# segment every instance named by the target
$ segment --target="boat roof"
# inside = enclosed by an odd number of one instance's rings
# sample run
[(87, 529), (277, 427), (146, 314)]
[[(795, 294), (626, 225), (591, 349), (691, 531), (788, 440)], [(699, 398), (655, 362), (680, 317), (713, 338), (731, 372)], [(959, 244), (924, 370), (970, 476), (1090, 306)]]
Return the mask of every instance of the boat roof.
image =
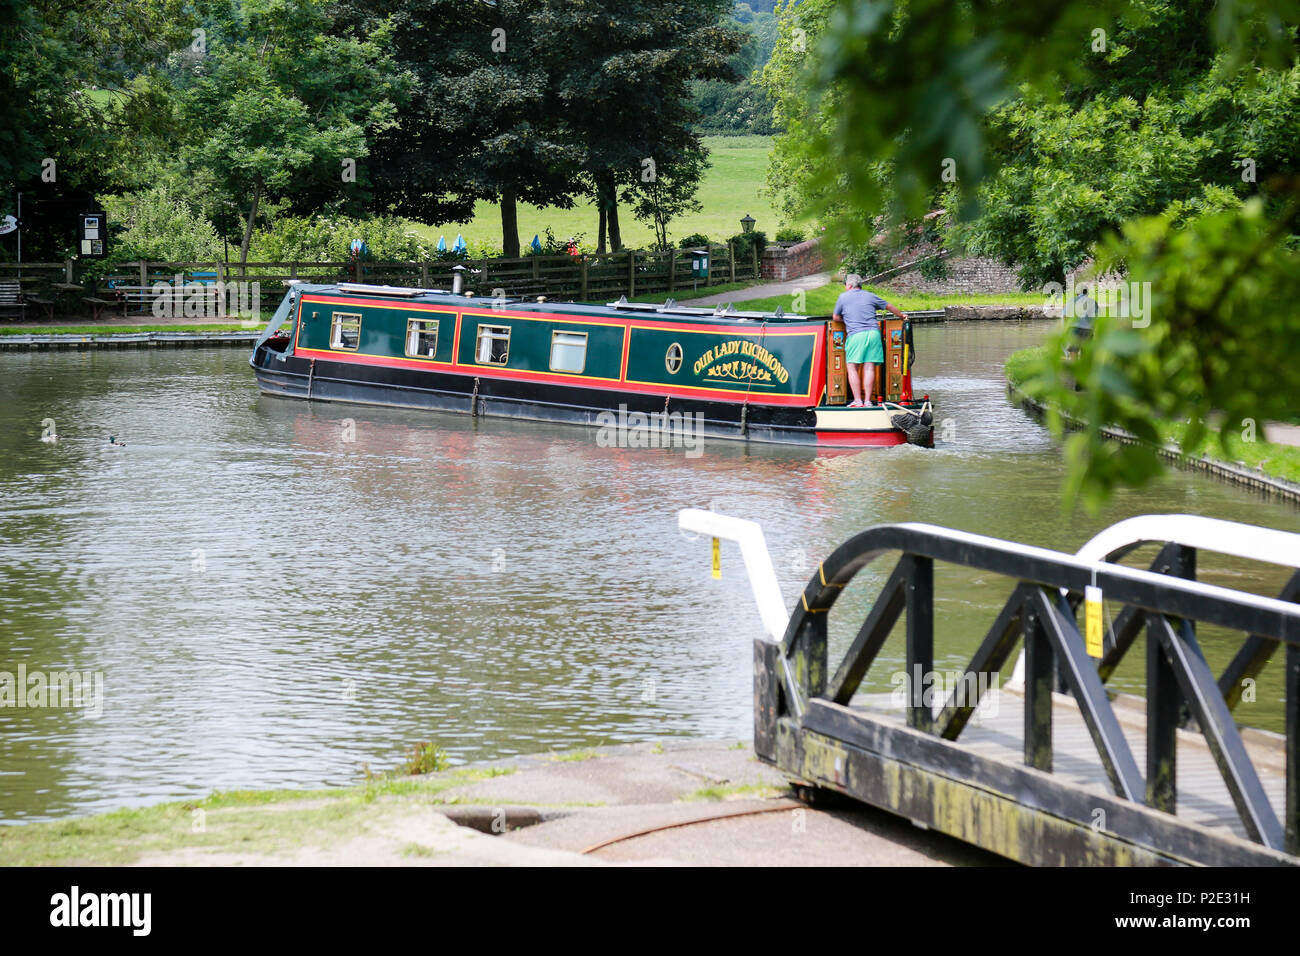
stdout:
[(507, 307), (512, 311), (536, 311), (550, 314), (603, 315), (636, 313), (661, 319), (677, 319), (695, 321), (726, 321), (793, 322), (820, 321), (823, 317), (782, 311), (738, 310), (734, 303), (705, 308), (680, 305), (671, 297), (663, 303), (629, 302), (625, 296), (604, 305), (587, 303), (552, 302), (544, 297), (488, 297), (446, 290), (345, 282), (329, 285), (298, 283), (294, 287), (302, 293), (339, 293), (379, 299), (397, 299), (439, 305), (469, 305), (482, 308)]

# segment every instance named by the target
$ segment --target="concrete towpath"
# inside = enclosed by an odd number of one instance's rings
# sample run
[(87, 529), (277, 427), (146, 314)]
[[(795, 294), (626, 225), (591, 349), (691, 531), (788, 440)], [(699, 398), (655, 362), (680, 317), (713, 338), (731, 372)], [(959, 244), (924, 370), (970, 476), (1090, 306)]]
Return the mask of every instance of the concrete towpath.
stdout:
[[(502, 806), (515, 801), (587, 800), (595, 805), (520, 821), (529, 824), (512, 830), (507, 809), (504, 842), (523, 848), (575, 854), (583, 861), (643, 865), (733, 865), (737, 866), (854, 865), (924, 866), (987, 863), (995, 858), (949, 839), (917, 828), (905, 820), (854, 803), (835, 809), (816, 809), (794, 799), (784, 774), (756, 760), (748, 743), (688, 742), (610, 748), (582, 761), (535, 762), (510, 775), (480, 781), (446, 795), (455, 800)], [(469, 822), (465, 810), (454, 806), (447, 815)]]
[[(996, 865), (1005, 861), (887, 813), (854, 803), (809, 806), (796, 800), (784, 775), (756, 759), (748, 742), (740, 741), (667, 740), (660, 742), (492, 761), (416, 778), (400, 792), (363, 801), (301, 795), (284, 802), (207, 812), (204, 844), (151, 848), (115, 861), (143, 865), (276, 865), (532, 866), (649, 865), (770, 866), (913, 866)], [(272, 837), (276, 825), (297, 835), (286, 842)], [(188, 829), (188, 814), (177, 818)]]
[(1277, 444), (1295, 446), (1300, 446), (1300, 425), (1285, 423), (1267, 423), (1264, 427), (1265, 440)]
[(678, 305), (693, 307), (708, 307), (727, 303), (781, 296), (792, 295), (797, 291), (809, 291), (825, 285), (832, 281), (833, 275), (829, 272), (821, 272), (788, 281), (765, 283), (738, 290), (685, 300), (678, 300)]

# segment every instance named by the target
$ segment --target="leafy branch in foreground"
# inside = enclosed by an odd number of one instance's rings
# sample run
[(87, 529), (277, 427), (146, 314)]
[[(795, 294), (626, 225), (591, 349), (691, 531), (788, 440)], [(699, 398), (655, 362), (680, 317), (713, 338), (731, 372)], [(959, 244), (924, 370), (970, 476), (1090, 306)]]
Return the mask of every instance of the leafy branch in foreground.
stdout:
[[(1149, 290), (1148, 326), (1119, 315), (1103, 314), (1094, 319), (1093, 334), (1073, 360), (1065, 357), (1070, 331), (1064, 330), (1047, 346), (1045, 363), (1023, 383), (1025, 392), (1049, 405), (1049, 425), (1060, 435), (1065, 415), (1086, 425), (1065, 439), (1070, 471), (1065, 495), (1094, 509), (1120, 485), (1142, 486), (1162, 470), (1156, 448), (1169, 424), (1176, 425), (1181, 449), (1189, 453), (1201, 448), (1211, 433), (1224, 454), (1233, 435), (1251, 442), (1267, 421), (1292, 418), (1300, 411), (1300, 371), (1295, 362), (1295, 336), (1300, 329), (1294, 303), (1300, 300), (1300, 256), (1287, 239), (1300, 215), (1300, 181), (1291, 186), (1292, 200), (1280, 218), (1267, 219), (1260, 199), (1175, 226), (1170, 215), (1133, 221), (1098, 249), (1098, 269), (1127, 265), (1128, 281)], [(1104, 435), (1106, 425), (1118, 427), (1140, 438), (1144, 444), (1122, 446)]]
[(828, 230), (865, 240), (942, 207), (952, 220), (944, 242), (1015, 266), (1025, 287), (1059, 283), (1092, 256), (1096, 275), (1119, 279), (1145, 300), (1137, 315), (1120, 308), (1104, 313), (1080, 359), (1065, 367), (1063, 334), (1049, 347), (1048, 367), (1028, 386), (1060, 414), (1087, 423), (1067, 440), (1067, 499), (1096, 507), (1119, 486), (1147, 484), (1163, 467), (1152, 444), (1121, 445), (1106, 438), (1105, 426), (1117, 426), (1151, 443), (1175, 433), (1184, 450), (1198, 448), (1214, 433), (1221, 446), (1238, 433), (1253, 436), (1268, 420), (1293, 417), (1300, 403), (1297, 316), (1300, 180), (1300, 55), (1297, 0), (1219, 3), (1209, 0), (1047, 0), (1031, 5), (982, 0), (808, 0), (781, 4), (778, 42), (764, 82), (789, 81), (794, 92), (777, 98), (775, 112), (788, 131), (778, 139), (771, 185), (805, 215), (818, 215)]

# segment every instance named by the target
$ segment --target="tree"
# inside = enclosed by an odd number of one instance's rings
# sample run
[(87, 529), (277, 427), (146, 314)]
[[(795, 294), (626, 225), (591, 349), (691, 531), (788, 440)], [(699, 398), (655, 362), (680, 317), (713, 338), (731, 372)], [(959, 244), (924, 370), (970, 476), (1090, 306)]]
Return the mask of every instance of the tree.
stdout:
[(475, 39), (484, 49), (463, 52), (454, 62), (465, 70), (457, 89), (460, 100), (451, 110), (467, 119), (467, 134), (474, 145), (462, 165), (462, 175), (477, 193), (497, 198), (501, 214), (504, 256), (519, 257), (520, 249), (517, 221), (517, 203), (522, 202), (537, 206), (571, 207), (580, 189), (578, 148), (567, 135), (552, 74), (556, 39), (546, 6), (533, 0), (502, 0), (494, 9), (495, 18), (484, 23)]
[(550, 52), (562, 66), (557, 97), (572, 142), (581, 146), (582, 163), (599, 214), (597, 251), (622, 248), (617, 202), (620, 190), (640, 182), (647, 159), (657, 169), (689, 168), (689, 157), (701, 151), (700, 137), (691, 129), (698, 116), (691, 102), (692, 80), (736, 78), (729, 61), (745, 41), (745, 35), (722, 21), (732, 4), (727, 0), (593, 0), (589, 3), (550, 6), (550, 34), (558, 45)]
[(477, 199), (499, 202), (505, 255), (518, 255), (517, 203), (570, 208), (583, 192), (594, 196), (601, 218), (599, 247), (603, 252), (606, 234), (616, 249), (621, 245), (617, 215), (618, 190), (634, 183), (646, 158), (668, 167), (699, 145), (689, 128), (695, 117), (688, 98), (692, 78), (726, 74), (726, 59), (738, 49), (741, 35), (718, 25), (727, 1), (643, 0), (628, 4), (610, 0), (557, 4), (539, 0), (502, 0), (493, 4), (466, 4), (452, 0), (385, 0), (366, 14), (393, 18), (396, 59), (417, 78), (409, 103), (400, 109), (398, 125), (379, 138), (375, 153), (376, 198), (389, 211), (437, 223), (465, 218)]
[[(821, 16), (815, 61), (791, 70), (806, 107), (777, 103), (796, 119), (780, 151), (800, 211), (836, 215), (850, 232), (871, 235), (879, 215), (892, 220), (923, 214), (940, 192), (978, 246), (1000, 249), (1030, 283), (1054, 277), (1089, 253), (1149, 294), (1144, 316), (1103, 315), (1079, 360), (1066, 366), (1061, 339), (1048, 345), (1049, 362), (1027, 387), (1059, 412), (1085, 420), (1089, 427), (1067, 439), (1068, 495), (1095, 506), (1117, 485), (1144, 483), (1161, 468), (1154, 443), (1175, 429), (1190, 450), (1212, 429), (1224, 443), (1246, 423), (1293, 414), (1300, 385), (1295, 312), (1286, 306), (1296, 292), (1300, 178), (1296, 171), (1297, 4), (1292, 0), (1229, 4), (1061, 0), (1029, 7), (983, 0), (911, 0), (907, 3), (807, 2), (783, 11), (783, 38), (793, 17)], [(1105, 425), (1118, 425), (1146, 442), (1122, 447), (1105, 436)], [(812, 171), (804, 178), (792, 172), (800, 156)]]
[(811, 138), (823, 140), (832, 134), (836, 95), (834, 90), (826, 91), (815, 106), (811, 101), (810, 71), (815, 60), (815, 43), (825, 35), (836, 0), (781, 0), (777, 7), (777, 34), (773, 52), (761, 72), (760, 81), (773, 103), (773, 122), (783, 131), (774, 141), (767, 174), (768, 185), (786, 220), (791, 222), (808, 217), (817, 209), (830, 221), (843, 218), (843, 184), (836, 180), (827, 187), (820, 178), (810, 176), (807, 145)]
[(456, 0), (391, 0), (372, 9), (394, 21), (394, 56), (416, 78), (411, 97), (399, 110), (398, 123), (376, 143), (376, 199), (389, 211), (436, 224), (468, 218), (479, 198), (500, 203), (504, 255), (518, 257), (517, 203), (570, 207), (581, 190), (578, 149), (569, 136), (555, 84), (562, 41), (555, 32), (559, 27), (542, 0), (502, 0), (493, 4), (465, 4)]
[(668, 224), (686, 212), (698, 212), (701, 207), (695, 194), (704, 171), (708, 168), (705, 151), (701, 148), (687, 152), (671, 166), (645, 170), (642, 179), (624, 190), (623, 200), (630, 204), (635, 218), (652, 225), (656, 236), (655, 249), (668, 250), (673, 247), (669, 240)]
[(1088, 259), (1101, 239), (1136, 217), (1168, 213), (1176, 224), (1240, 204), (1259, 191), (1255, 176), (1243, 175), (1243, 159), (1270, 179), (1296, 175), (1296, 134), (1300, 129), (1300, 71), (1294, 69), (1236, 70), (1210, 44), (1211, 2), (1202, 0), (1179, 6), (1152, 5), (1148, 21), (1138, 25), (1119, 24), (1109, 39), (1107, 54), (1089, 59), (1076, 85), (1065, 89), (1059, 101), (1029, 89), (989, 113), (990, 155), (996, 170), (978, 189), (979, 212), (959, 236), (973, 252), (999, 258), (1017, 267), (1025, 288), (1063, 281), (1065, 274)]
[(728, 21), (746, 35), (746, 41), (740, 51), (732, 57), (729, 66), (741, 78), (738, 83), (719, 79), (695, 81), (692, 85), (695, 109), (702, 115), (698, 125), (700, 130), (733, 133), (770, 134), (774, 132), (771, 100), (756, 78), (770, 59), (776, 41), (777, 19), (773, 14), (765, 12), (755, 13), (747, 4), (736, 3)]
[(76, 214), (94, 206), (96, 194), (112, 183), (117, 158), (139, 124), (148, 124), (150, 111), (134, 109), (160, 59), (188, 40), (191, 21), (179, 0), (72, 0), (68, 2), (0, 0), (0, 143), (0, 194), (6, 207), (17, 189), (23, 191), (23, 240), (25, 256), (56, 258), (71, 253)]
[(394, 99), (404, 95), (405, 78), (385, 53), (391, 32), (385, 24), (374, 24), (365, 37), (336, 34), (331, 5), (323, 0), (218, 0), (202, 8), (206, 48), (182, 90), (179, 107), (184, 132), (180, 159), (196, 178), (229, 201), (247, 200), (239, 261), (247, 262), (248, 246), (262, 201), (288, 200), (304, 193), (342, 195), (361, 188), (363, 172), (357, 166), (368, 153), (368, 136), (393, 123)]

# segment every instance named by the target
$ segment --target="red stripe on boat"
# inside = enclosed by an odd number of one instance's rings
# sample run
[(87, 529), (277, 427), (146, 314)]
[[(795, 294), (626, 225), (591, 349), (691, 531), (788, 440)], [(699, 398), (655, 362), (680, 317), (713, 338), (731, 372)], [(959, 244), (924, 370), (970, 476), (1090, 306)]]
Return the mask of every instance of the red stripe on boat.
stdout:
[(890, 430), (849, 432), (851, 431), (816, 431), (818, 444), (836, 444), (848, 446), (892, 446), (906, 443), (906, 437), (902, 432), (895, 429)]

